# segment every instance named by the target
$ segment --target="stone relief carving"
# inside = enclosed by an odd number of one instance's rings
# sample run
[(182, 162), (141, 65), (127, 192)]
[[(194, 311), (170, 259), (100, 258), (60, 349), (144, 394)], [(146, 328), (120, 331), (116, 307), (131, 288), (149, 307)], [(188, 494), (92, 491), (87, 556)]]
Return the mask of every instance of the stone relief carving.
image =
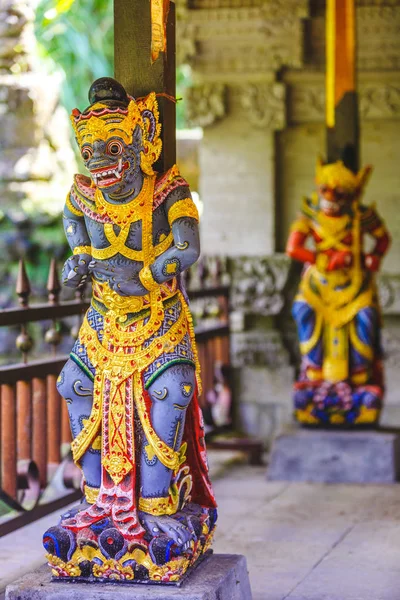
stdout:
[(282, 130), (286, 125), (286, 106), (285, 102), (286, 96), (285, 84), (262, 82), (260, 83), (248, 84), (242, 87), (241, 98), (241, 103), (247, 114), (249, 122), (259, 128), (271, 130)]
[(276, 315), (280, 313), (284, 305), (284, 289), (286, 285), (291, 260), (284, 255), (277, 254), (270, 257), (244, 257), (232, 260), (231, 270), (232, 276), (232, 294), (231, 303), (234, 310), (241, 311), (245, 313), (266, 316)]
[(377, 280), (378, 292), (382, 311), (384, 315), (400, 315), (400, 275), (395, 275), (382, 273), (378, 276)]
[(227, 7), (207, 2), (207, 9), (205, 4), (196, 4), (197, 10), (188, 10), (185, 20), (196, 28), (196, 42), (201, 43), (201, 50), (193, 59), (193, 66), (197, 73), (203, 76), (216, 75), (217, 71), (219, 82), (234, 74), (243, 73), (247, 80), (248, 74), (253, 72), (274, 71), (283, 66), (301, 67), (303, 62), (304, 33), (301, 18), (306, 15), (304, 0), (300, 2), (289, 0), (284, 4), (283, 2), (275, 3), (269, 1), (258, 5), (250, 4)]
[(400, 87), (392, 85), (368, 85), (361, 89), (360, 100), (360, 116), (365, 119), (384, 118), (394, 118), (400, 116)]
[(325, 103), (325, 92), (323, 84), (317, 85), (307, 82), (304, 84), (289, 86), (288, 97), (288, 120), (293, 123), (312, 122), (319, 122), (324, 119)]
[(262, 13), (265, 18), (286, 18), (289, 16), (294, 16), (298, 18), (306, 18), (310, 15), (309, 0), (264, 0), (262, 4)]
[(262, 331), (261, 329), (237, 333), (233, 333), (231, 339), (231, 359), (234, 367), (255, 366), (268, 366), (269, 368), (276, 369), (288, 366), (290, 360), (287, 351), (283, 345), (281, 333), (275, 329), (270, 329)]
[(227, 90), (225, 85), (221, 84), (204, 84), (202, 85), (193, 87), (188, 89), (187, 104), (187, 117), (188, 121), (191, 126), (207, 127), (215, 122), (225, 116), (227, 108), (226, 103)]
[(176, 56), (177, 65), (181, 65), (185, 63), (190, 63), (191, 59), (196, 56), (196, 28), (186, 19), (182, 18), (182, 20), (177, 20), (177, 31)]
[[(288, 98), (288, 121), (292, 123), (322, 122), (324, 120), (325, 102), (325, 93), (323, 77), (320, 82), (311, 82), (306, 80), (289, 85)], [(396, 119), (400, 118), (400, 88), (396, 83), (375, 82), (373, 83), (361, 83), (359, 93), (359, 106), (360, 116), (363, 120), (386, 119)]]

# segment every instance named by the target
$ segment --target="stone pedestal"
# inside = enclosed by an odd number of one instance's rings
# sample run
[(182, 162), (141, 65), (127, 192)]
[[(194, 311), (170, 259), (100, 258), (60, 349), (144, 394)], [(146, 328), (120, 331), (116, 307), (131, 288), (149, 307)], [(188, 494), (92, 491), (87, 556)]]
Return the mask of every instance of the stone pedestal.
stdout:
[(252, 597), (245, 557), (238, 555), (210, 555), (189, 574), (180, 587), (158, 584), (97, 583), (92, 584), (52, 581), (50, 569), (46, 566), (26, 575), (7, 587), (5, 600), (73, 600), (84, 598), (88, 600), (120, 600), (252, 600)]
[(282, 435), (276, 438), (273, 444), (267, 476), (267, 480), (277, 480), (334, 483), (394, 483), (399, 480), (400, 472), (400, 434), (381, 431), (332, 431), (302, 430), (291, 434)]

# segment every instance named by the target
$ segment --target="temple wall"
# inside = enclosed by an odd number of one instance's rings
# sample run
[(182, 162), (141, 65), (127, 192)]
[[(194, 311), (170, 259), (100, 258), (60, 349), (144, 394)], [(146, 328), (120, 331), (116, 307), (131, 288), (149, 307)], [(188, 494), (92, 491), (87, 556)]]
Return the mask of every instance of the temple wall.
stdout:
[[(268, 441), (272, 434), (291, 424), (291, 387), (298, 362), (298, 352), (294, 324), (290, 316), (290, 305), (299, 279), (300, 269), (283, 255), (290, 224), (295, 217), (302, 197), (312, 191), (316, 157), (325, 151), (324, 105), (325, 31), (323, 0), (258, 0), (254, 2), (231, 0), (177, 0), (179, 18), (178, 47), (179, 58), (192, 66), (193, 84), (189, 99), (189, 114), (192, 122), (205, 128), (200, 151), (200, 192), (204, 205), (202, 224), (203, 254), (227, 256), (232, 283), (233, 332), (232, 351), (240, 423), (244, 429)], [(400, 204), (400, 0), (357, 0), (358, 43), (358, 85), (361, 128), (361, 161), (375, 166), (364, 201), (376, 202), (378, 210), (387, 222), (394, 240), (379, 278), (379, 292), (387, 326), (383, 334), (386, 356), (387, 393), (384, 424), (400, 425), (400, 378), (398, 366), (400, 355), (400, 212), (397, 208)]]
[[(225, 119), (206, 129), (200, 148), (200, 174), (207, 173), (207, 177), (201, 176), (201, 194), (204, 204), (204, 210), (202, 222), (202, 247), (204, 253), (235, 257), (244, 255), (259, 256), (273, 254), (275, 247), (274, 197), (273, 193), (274, 181), (274, 150), (272, 137), (249, 127), (242, 109), (235, 107)], [(243, 237), (243, 231), (254, 232), (251, 236)], [(215, 203), (215, 193), (218, 189), (218, 199)], [(225, 147), (220, 148), (222, 139)]]

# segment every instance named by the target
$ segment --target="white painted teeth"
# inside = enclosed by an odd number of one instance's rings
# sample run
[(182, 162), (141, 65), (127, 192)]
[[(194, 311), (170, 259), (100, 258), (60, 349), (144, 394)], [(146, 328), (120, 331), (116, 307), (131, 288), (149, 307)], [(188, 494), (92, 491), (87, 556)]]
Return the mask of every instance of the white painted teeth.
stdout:
[(122, 166), (122, 160), (120, 160), (117, 167), (109, 170), (96, 173), (92, 173), (92, 175), (93, 179), (96, 184), (101, 181), (110, 178), (110, 176), (113, 178), (121, 179), (122, 175), (121, 176)]

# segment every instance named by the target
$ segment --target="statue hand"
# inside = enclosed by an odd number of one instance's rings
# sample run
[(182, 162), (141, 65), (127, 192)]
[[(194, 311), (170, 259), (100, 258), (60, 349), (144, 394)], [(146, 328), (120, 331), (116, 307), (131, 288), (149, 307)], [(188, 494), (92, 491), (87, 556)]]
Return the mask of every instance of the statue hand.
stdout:
[(367, 269), (368, 270), (372, 272), (377, 272), (378, 271), (380, 267), (381, 257), (375, 254), (366, 254), (364, 258), (364, 264)]
[(72, 288), (76, 288), (84, 284), (87, 278), (89, 265), (91, 258), (90, 254), (78, 254), (71, 257), (65, 262), (62, 273), (62, 280), (64, 285)]
[(345, 251), (334, 251), (330, 257), (328, 262), (327, 271), (330, 272), (330, 271), (342, 269), (350, 267), (353, 262), (352, 252), (343, 250)]
[(147, 290), (141, 284), (138, 274), (132, 273), (132, 269), (126, 266), (120, 266), (113, 264), (106, 260), (102, 261), (92, 259), (89, 265), (89, 269), (98, 281), (106, 282), (112, 290), (123, 296), (132, 296), (143, 295), (147, 293)]

